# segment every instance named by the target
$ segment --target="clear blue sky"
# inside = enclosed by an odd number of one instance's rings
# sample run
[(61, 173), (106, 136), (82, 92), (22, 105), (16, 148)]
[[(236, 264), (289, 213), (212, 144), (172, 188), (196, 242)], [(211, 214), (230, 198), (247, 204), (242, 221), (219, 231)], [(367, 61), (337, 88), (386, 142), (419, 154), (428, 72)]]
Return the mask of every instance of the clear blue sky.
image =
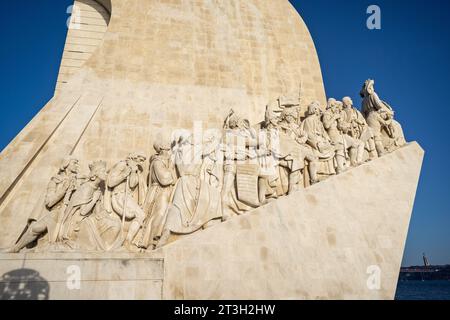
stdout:
[[(450, 160), (450, 145), (446, 131), (450, 117), (450, 105), (446, 102), (450, 73), (450, 23), (448, 17), (450, 10), (450, 0), (381, 0), (373, 2), (362, 0), (292, 0), (306, 22), (314, 38), (321, 62), (327, 94), (337, 98), (350, 95), (358, 106), (360, 102), (358, 94), (363, 82), (369, 77), (375, 79), (377, 90), (383, 99), (391, 103), (397, 111), (397, 118), (403, 125), (408, 141), (417, 140), (427, 152), (410, 229), (403, 265), (420, 264), (422, 252), (427, 252), (432, 263), (439, 264), (450, 263), (450, 170), (446, 167)], [(2, 42), (0, 54), (0, 104), (1, 108), (0, 127), (0, 150), (6, 146), (52, 96), (67, 31), (65, 24), (68, 17), (66, 10), (73, 0), (0, 1), (0, 31)], [(380, 5), (382, 15), (382, 30), (373, 31), (366, 29), (366, 8), (372, 4)]]

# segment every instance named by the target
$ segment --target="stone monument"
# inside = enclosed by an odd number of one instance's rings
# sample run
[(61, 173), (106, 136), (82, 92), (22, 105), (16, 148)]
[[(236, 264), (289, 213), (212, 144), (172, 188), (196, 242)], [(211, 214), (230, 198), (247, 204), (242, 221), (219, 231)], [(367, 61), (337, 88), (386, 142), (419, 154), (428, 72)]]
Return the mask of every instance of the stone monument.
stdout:
[(308, 29), (288, 0), (184, 1), (146, 0), (76, 0), (54, 96), (0, 155), (0, 249), (0, 299), (337, 299), (393, 299), (424, 152), (416, 143), (407, 143), (393, 108), (378, 97), (374, 80), (366, 80), (361, 91), (362, 107), (360, 112), (351, 99), (326, 99), (318, 57)]

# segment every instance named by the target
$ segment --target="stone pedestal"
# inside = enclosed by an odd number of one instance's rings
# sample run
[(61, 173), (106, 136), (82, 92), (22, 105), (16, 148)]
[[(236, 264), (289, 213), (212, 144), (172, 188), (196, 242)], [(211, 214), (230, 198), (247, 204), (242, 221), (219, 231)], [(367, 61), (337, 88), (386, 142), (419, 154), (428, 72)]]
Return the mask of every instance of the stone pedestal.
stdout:
[(164, 271), (163, 266), (163, 259), (150, 255), (117, 254), (55, 253), (44, 254), (35, 253), (29, 254), (0, 255), (0, 300), (11, 299), (48, 299), (93, 300), (98, 299), (105, 300), (158, 300), (162, 298), (162, 287)]

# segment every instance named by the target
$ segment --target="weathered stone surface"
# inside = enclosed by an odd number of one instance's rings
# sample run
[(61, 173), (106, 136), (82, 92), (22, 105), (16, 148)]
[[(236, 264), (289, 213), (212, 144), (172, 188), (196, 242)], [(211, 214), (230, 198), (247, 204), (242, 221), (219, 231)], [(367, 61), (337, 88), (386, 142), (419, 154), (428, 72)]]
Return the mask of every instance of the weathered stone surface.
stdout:
[[(163, 260), (154, 256), (149, 256), (126, 254), (98, 254), (54, 253), (52, 254), (24, 254), (8, 255), (0, 254), (0, 299), (16, 299), (20, 297), (19, 293), (28, 291), (29, 299), (49, 299), (54, 300), (69, 299), (74, 300), (78, 299), (87, 300), (97, 299), (104, 300), (158, 300), (162, 298), (162, 284), (164, 275)], [(42, 294), (42, 288), (48, 287), (47, 294)]]
[[(392, 153), (325, 181), (223, 224), (211, 228), (163, 248), (165, 264), (164, 299), (394, 299), (395, 292), (406, 238), (424, 153), (418, 144), (412, 143)], [(371, 265), (379, 267), (381, 272), (381, 290), (370, 290), (367, 285)]]

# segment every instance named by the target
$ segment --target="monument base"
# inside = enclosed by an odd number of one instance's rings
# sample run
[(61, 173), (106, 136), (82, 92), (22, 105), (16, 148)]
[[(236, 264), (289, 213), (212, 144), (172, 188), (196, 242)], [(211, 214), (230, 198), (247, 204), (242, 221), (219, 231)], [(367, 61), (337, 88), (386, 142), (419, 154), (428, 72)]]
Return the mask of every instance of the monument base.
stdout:
[[(19, 298), (18, 294), (26, 288), (30, 294), (24, 298), (77, 299), (393, 299), (394, 297), (424, 152), (417, 143), (412, 143), (392, 153), (260, 208), (250, 213), (184, 238), (150, 254), (83, 254), (79, 253), (49, 254), (0, 254), (0, 299)], [(50, 293), (45, 295), (46, 284)]]
[(98, 253), (29, 253), (27, 254), (6, 254), (0, 255), (0, 300), (18, 300), (22, 299), (33, 300), (44, 299), (63, 300), (162, 300), (162, 287), (164, 271), (163, 260), (154, 255), (124, 254), (116, 253), (112, 254)]

